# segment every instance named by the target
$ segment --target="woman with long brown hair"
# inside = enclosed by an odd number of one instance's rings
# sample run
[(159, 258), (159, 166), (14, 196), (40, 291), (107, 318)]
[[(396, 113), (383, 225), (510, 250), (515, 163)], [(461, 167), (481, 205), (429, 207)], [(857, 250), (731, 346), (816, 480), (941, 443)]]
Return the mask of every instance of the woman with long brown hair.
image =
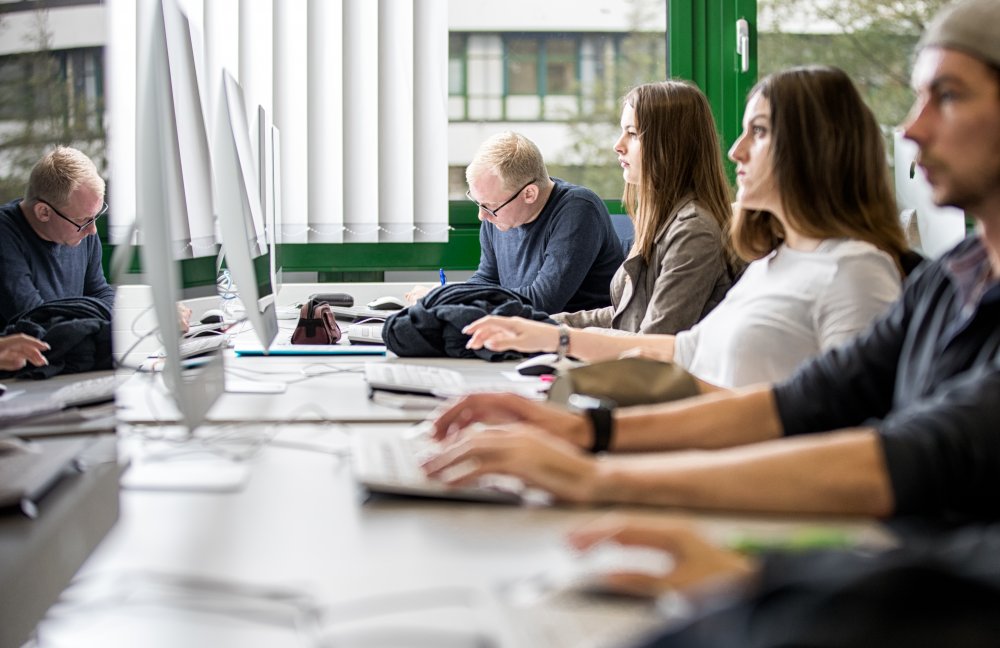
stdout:
[(731, 229), (736, 252), (752, 263), (721, 304), (693, 329), (676, 334), (616, 338), (597, 331), (558, 330), (555, 326), (502, 318), (485, 318), (469, 325), (470, 347), (486, 346), (495, 350), (550, 351), (560, 348), (583, 360), (610, 359), (633, 347), (679, 364), (709, 385), (732, 387), (784, 379), (804, 360), (863, 331), (899, 294), (906, 245), (891, 189), (881, 134), (874, 116), (845, 72), (831, 67), (803, 67), (775, 73), (760, 81), (749, 94), (742, 134), (728, 152), (737, 165), (737, 212)]
[(632, 89), (623, 99), (620, 136), (613, 146), (623, 170), (625, 184), (623, 203), (635, 229), (635, 240), (626, 260), (611, 280), (611, 307), (552, 315), (555, 320), (576, 328), (597, 327), (636, 333), (677, 333), (696, 324), (722, 300), (743, 263), (737, 260), (729, 243), (730, 198), (721, 160), (719, 143), (708, 100), (698, 88), (681, 80), (643, 84)]

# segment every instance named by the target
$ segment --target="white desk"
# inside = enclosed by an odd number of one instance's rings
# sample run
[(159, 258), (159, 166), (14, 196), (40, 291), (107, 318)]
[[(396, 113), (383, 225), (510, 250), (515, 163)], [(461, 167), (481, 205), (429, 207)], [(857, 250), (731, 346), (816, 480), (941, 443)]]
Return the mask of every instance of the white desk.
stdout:
[[(364, 434), (373, 421), (403, 421), (415, 414), (371, 404), (360, 373), (344, 372), (295, 384), (281, 395), (226, 395), (211, 412), (225, 434), (276, 435), (245, 460), (251, 476), (242, 490), (227, 493), (122, 491), (120, 521), (38, 629), (45, 648), (141, 646), (438, 646), (622, 646), (663, 620), (649, 603), (586, 598), (539, 588), (539, 576), (570, 559), (562, 540), (568, 530), (603, 512), (585, 509), (517, 507), (400, 499), (362, 500), (355, 485), (347, 451), (349, 434)], [(872, 522), (703, 515), (695, 518), (709, 536), (721, 540), (735, 532), (763, 535), (782, 534), (799, 527), (832, 527), (878, 545), (890, 542), (888, 535)], [(122, 389), (123, 418), (139, 421), (171, 420), (164, 412), (148, 412), (149, 391), (140, 384)], [(122, 425), (124, 453), (148, 452), (150, 442), (139, 435), (159, 436), (171, 430), (161, 425)], [(238, 365), (265, 371), (298, 371), (310, 358), (238, 358)], [(498, 367), (480, 361), (441, 361), (471, 373), (498, 371)], [(365, 359), (336, 358), (336, 366), (359, 367)], [(196, 447), (190, 442), (179, 446), (181, 453)]]
[[(566, 508), (533, 508), (397, 499), (362, 501), (353, 483), (349, 457), (279, 445), (283, 443), (315, 443), (331, 452), (343, 444), (345, 431), (339, 426), (285, 425), (274, 441), (249, 460), (253, 475), (243, 491), (223, 494), (122, 491), (120, 521), (38, 629), (45, 647), (134, 646), (270, 646), (335, 645), (309, 641), (289, 620), (294, 608), (246, 591), (249, 587), (297, 593), (330, 612), (319, 634), (328, 638), (351, 637), (336, 645), (394, 646), (486, 645), (503, 646), (572, 646), (619, 645), (661, 621), (650, 604), (639, 602), (584, 598), (532, 589), (528, 583), (568, 557), (562, 539), (568, 530), (601, 512)], [(707, 533), (721, 538), (735, 528), (767, 534), (814, 522), (709, 516), (702, 518)], [(836, 526), (880, 542), (885, 540), (872, 525), (847, 523)], [(400, 635), (412, 623), (424, 631)], [(126, 449), (139, 442), (132, 437), (124, 442)], [(168, 584), (186, 577), (182, 586)], [(346, 433), (365, 433), (362, 426)], [(392, 613), (375, 614), (383, 606)]]

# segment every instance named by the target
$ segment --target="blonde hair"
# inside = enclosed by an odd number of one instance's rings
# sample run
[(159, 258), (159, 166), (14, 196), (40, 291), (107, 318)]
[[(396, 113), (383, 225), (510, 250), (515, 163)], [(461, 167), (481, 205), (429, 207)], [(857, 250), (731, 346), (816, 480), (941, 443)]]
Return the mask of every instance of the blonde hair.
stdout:
[(480, 146), (473, 160), (466, 169), (466, 179), (469, 184), (484, 173), (493, 171), (498, 176), (504, 189), (512, 190), (534, 180), (547, 180), (549, 175), (540, 151), (535, 143), (523, 135), (512, 131), (505, 131), (489, 138)]
[(35, 165), (31, 171), (26, 191), (25, 199), (30, 202), (39, 199), (61, 206), (67, 205), (72, 193), (81, 186), (88, 187), (103, 197), (105, 190), (105, 183), (98, 173), (96, 166), (90, 158), (75, 148), (58, 146), (42, 157)]

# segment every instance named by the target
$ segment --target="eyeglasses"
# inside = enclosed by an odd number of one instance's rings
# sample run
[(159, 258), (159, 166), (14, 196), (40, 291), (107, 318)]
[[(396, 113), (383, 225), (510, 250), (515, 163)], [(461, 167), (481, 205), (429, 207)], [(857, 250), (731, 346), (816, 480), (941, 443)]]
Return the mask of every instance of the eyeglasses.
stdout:
[(494, 209), (490, 209), (479, 202), (472, 197), (469, 191), (466, 191), (466, 197), (472, 202), (481, 210), (489, 214), (495, 218), (497, 218), (497, 212), (517, 198), (524, 189), (535, 182), (535, 179), (532, 179), (515, 192), (511, 197)]
[(106, 214), (109, 208), (108, 204), (105, 202), (99, 212), (81, 225), (63, 214), (48, 202), (39, 198), (35, 199), (45, 205), (55, 213), (59, 217), (73, 225), (78, 233), (81, 232), (95, 222), (102, 216)]

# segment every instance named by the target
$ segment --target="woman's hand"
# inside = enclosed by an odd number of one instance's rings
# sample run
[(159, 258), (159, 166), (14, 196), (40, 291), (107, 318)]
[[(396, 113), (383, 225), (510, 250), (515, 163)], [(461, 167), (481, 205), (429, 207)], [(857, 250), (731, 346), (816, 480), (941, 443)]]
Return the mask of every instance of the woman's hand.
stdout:
[(509, 475), (519, 478), (528, 486), (541, 488), (560, 500), (579, 503), (593, 502), (598, 491), (599, 473), (596, 460), (565, 441), (527, 424), (512, 424), (503, 428), (488, 429), (476, 434), (464, 436), (445, 448), (438, 454), (424, 461), (423, 468), (428, 476), (456, 486), (473, 485), (484, 475), (495, 474)]
[(466, 346), (470, 349), (486, 348), (492, 351), (514, 350), (523, 352), (556, 351), (558, 347), (559, 329), (555, 326), (518, 317), (486, 316), (466, 326), (462, 333), (472, 336)]
[(496, 425), (511, 423), (528, 423), (538, 430), (563, 439), (578, 447), (589, 448), (593, 442), (593, 431), (590, 423), (585, 416), (548, 404), (530, 400), (518, 395), (507, 393), (478, 393), (465, 396), (439, 413), (433, 424), (432, 436), (439, 441), (450, 437), (456, 437), (467, 427), (474, 424)]
[(758, 571), (757, 563), (745, 555), (719, 547), (707, 541), (695, 531), (690, 523), (677, 517), (609, 514), (579, 528), (569, 533), (568, 540), (575, 549), (586, 550), (602, 542), (611, 541), (624, 545), (643, 546), (662, 550), (671, 555), (674, 561), (674, 569), (659, 577), (633, 572), (615, 572), (607, 574), (604, 583), (609, 588), (624, 593), (643, 596), (655, 596), (673, 589), (690, 591), (725, 586), (735, 587), (746, 584)]
[(50, 350), (50, 346), (46, 343), (28, 335), (19, 333), (11, 335), (0, 337), (0, 370), (11, 371), (16, 371), (21, 369), (29, 363), (37, 367), (48, 365), (48, 361), (42, 352)]

